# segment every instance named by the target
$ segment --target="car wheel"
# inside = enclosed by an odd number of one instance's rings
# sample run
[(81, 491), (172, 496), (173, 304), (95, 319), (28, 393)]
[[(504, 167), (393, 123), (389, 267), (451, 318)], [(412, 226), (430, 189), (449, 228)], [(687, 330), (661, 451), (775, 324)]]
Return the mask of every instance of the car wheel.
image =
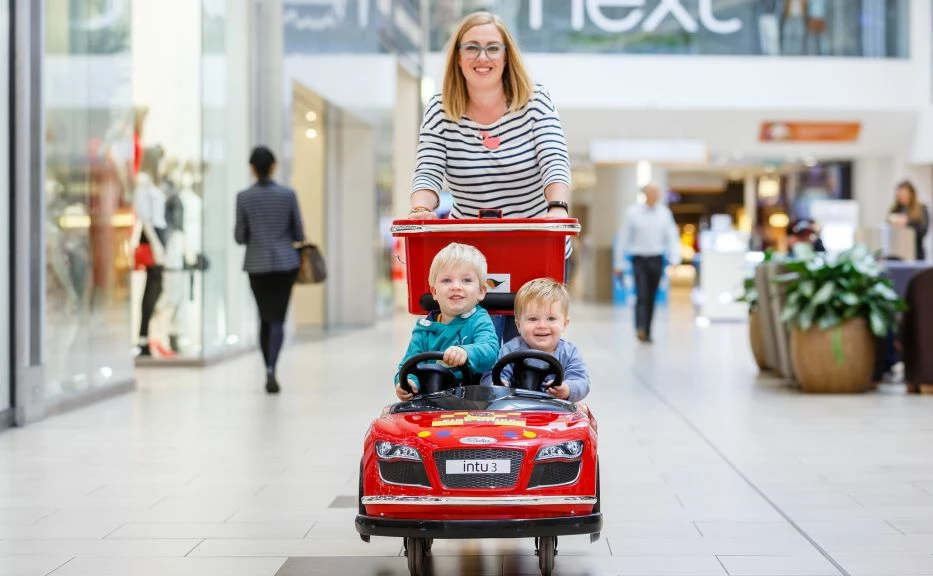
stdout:
[(421, 576), (423, 572), (424, 559), (426, 554), (426, 540), (421, 538), (406, 538), (406, 546), (408, 562), (408, 566), (411, 576)]
[(365, 507), (362, 503), (363, 493), (363, 479), (364, 469), (362, 459), (360, 465), (358, 495), (358, 513), (361, 515), (366, 515)]
[(554, 566), (554, 562), (556, 551), (557, 538), (554, 536), (546, 536), (538, 538), (538, 550), (539, 566), (542, 576), (551, 576)]
[[(358, 491), (358, 511), (359, 515), (364, 516), (366, 515), (366, 511), (364, 505), (362, 504), (363, 490), (363, 463), (361, 459), (360, 468)], [(360, 534), (360, 537), (363, 542), (369, 543), (371, 539), (370, 535)]]

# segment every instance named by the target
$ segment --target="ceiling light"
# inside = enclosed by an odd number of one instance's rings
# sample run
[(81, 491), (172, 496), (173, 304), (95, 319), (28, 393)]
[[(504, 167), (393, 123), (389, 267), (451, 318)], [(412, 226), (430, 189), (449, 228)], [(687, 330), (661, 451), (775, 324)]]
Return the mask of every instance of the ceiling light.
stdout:
[(309, 122), (313, 122), (317, 120), (317, 113), (313, 111), (308, 111), (305, 116), (306, 120)]
[(308, 139), (312, 139), (316, 138), (317, 134), (317, 130), (313, 129), (314, 128), (310, 128), (306, 130), (305, 134)]
[(769, 216), (768, 221), (769, 225), (774, 228), (786, 228), (789, 223), (789, 218), (787, 214), (783, 213), (775, 213)]

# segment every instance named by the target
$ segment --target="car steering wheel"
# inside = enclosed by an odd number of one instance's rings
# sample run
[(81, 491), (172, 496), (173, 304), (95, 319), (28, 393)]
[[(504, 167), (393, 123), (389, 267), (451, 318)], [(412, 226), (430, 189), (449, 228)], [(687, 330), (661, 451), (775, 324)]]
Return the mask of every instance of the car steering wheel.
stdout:
[[(432, 393), (454, 388), (458, 385), (455, 372), (460, 372), (463, 382), (470, 382), (472, 378), (472, 371), (466, 363), (460, 366), (446, 366), (434, 363), (430, 364), (422, 364), (429, 361), (443, 360), (444, 352), (425, 352), (414, 355), (405, 362), (399, 370), (399, 385), (406, 392), (419, 395)], [(408, 380), (409, 376), (415, 376), (419, 384), (419, 389), (416, 393), (409, 385)]]
[[(498, 360), (492, 370), (492, 382), (497, 385), (504, 386), (501, 377), (503, 369), (508, 365), (513, 365), (513, 373), (510, 382), (511, 387), (539, 391), (547, 376), (553, 375), (554, 379), (546, 384), (546, 388), (560, 386), (565, 378), (563, 368), (557, 358), (550, 354), (535, 350), (519, 350), (508, 354)], [(545, 368), (529, 364), (529, 360), (536, 360), (546, 363)]]

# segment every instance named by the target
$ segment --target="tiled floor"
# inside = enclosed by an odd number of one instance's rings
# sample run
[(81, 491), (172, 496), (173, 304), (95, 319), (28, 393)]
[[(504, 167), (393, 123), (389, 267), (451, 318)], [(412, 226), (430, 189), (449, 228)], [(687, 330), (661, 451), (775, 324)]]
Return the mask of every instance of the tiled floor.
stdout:
[[(587, 538), (561, 538), (555, 575), (933, 576), (933, 397), (909, 397), (896, 388), (856, 397), (805, 397), (776, 380), (758, 379), (750, 356), (744, 323), (694, 327), (689, 309), (678, 305), (660, 317), (654, 346), (635, 343), (628, 310), (575, 305), (569, 335), (583, 350), (594, 380), (589, 401), (600, 420), (604, 529), (602, 541), (591, 545)], [(413, 319), (402, 316), (375, 328), (296, 345), (285, 351), (282, 367), (283, 395), (271, 398), (263, 394), (258, 354), (204, 370), (150, 369), (141, 371), (138, 392), (0, 435), (0, 576), (76, 576), (221, 575), (228, 576), (408, 574), (399, 540), (375, 538), (369, 545), (360, 541), (353, 528), (356, 475), (362, 437), (370, 420), (393, 398), (390, 380)], [(531, 541), (437, 541), (431, 559), (435, 574), (537, 574)]]

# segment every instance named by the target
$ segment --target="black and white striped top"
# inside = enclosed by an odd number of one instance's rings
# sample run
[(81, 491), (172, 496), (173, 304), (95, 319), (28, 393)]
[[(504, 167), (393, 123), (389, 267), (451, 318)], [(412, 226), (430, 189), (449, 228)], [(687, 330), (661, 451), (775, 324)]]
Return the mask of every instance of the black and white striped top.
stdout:
[[(532, 98), (523, 109), (508, 112), (494, 125), (478, 124), (464, 115), (459, 122), (452, 121), (443, 110), (441, 96), (436, 94), (428, 103), (420, 133), (412, 191), (425, 189), (440, 193), (445, 182), (454, 199), (450, 218), (476, 218), (480, 208), (502, 209), (504, 217), (528, 218), (543, 217), (548, 213), (544, 188), (554, 182), (562, 182), (570, 187), (570, 163), (566, 142), (557, 111), (548, 94), (540, 85), (536, 85)], [(500, 139), (500, 146), (493, 151), (484, 146), (482, 132)]]

